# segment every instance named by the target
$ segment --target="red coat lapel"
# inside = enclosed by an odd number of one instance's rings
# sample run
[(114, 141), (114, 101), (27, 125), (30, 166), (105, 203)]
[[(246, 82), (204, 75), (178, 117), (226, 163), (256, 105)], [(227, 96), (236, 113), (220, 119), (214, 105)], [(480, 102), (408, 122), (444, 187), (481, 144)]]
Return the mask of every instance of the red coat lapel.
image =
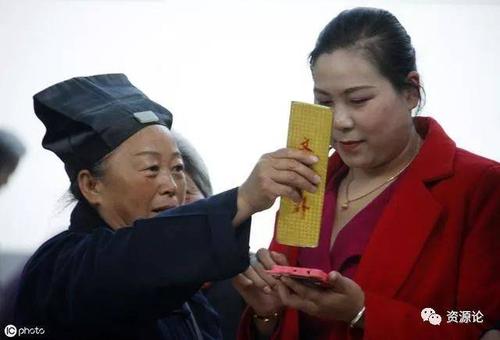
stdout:
[(442, 208), (432, 195), (431, 188), (434, 183), (453, 174), (453, 161), (456, 149), (454, 142), (447, 136), (437, 122), (430, 118), (417, 118), (416, 123), (417, 131), (425, 138), (419, 154), (398, 183), (392, 197), (378, 223), (365, 250), (356, 275), (356, 280), (364, 289), (388, 296), (395, 296), (410, 273), (430, 234), (437, 224)]
[(441, 212), (441, 206), (434, 199), (422, 182), (409, 176), (400, 182), (377, 225), (363, 254), (355, 279), (365, 290), (374, 291), (385, 296), (394, 296), (410, 272), (429, 235), (434, 227)]
[[(392, 197), (373, 232), (359, 265), (355, 279), (365, 290), (374, 291), (387, 296), (394, 296), (402, 285), (409, 274), (427, 240), (438, 220), (442, 209), (439, 203), (433, 197), (430, 188), (434, 183), (453, 174), (453, 161), (456, 148), (454, 142), (447, 136), (438, 123), (431, 118), (417, 118), (415, 122), (418, 132), (425, 140), (418, 155), (400, 180), (395, 189)], [(329, 170), (334, 171), (343, 165), (338, 155), (334, 155), (330, 162)]]

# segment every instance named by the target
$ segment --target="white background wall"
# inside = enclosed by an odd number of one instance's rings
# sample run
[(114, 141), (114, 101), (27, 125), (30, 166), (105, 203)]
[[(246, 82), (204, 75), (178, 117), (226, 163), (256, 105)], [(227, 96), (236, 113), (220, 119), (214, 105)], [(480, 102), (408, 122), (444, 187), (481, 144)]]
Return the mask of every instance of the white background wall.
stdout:
[[(427, 94), (427, 103), (423, 114), (435, 117), (459, 146), (500, 161), (498, 130), (500, 126), (499, 84), (500, 66), (500, 1), (432, 1), (232, 0), (135, 1), (63, 0), (0, 0), (0, 126), (11, 129), (25, 141), (29, 150), (7, 187), (0, 191), (0, 251), (30, 251), (52, 235), (66, 228), (70, 209), (64, 210), (61, 198), (68, 186), (62, 163), (51, 153), (41, 148), (44, 128), (32, 111), (32, 95), (51, 84), (75, 76), (114, 72), (125, 72), (135, 85), (174, 113), (174, 127), (192, 141), (204, 157), (209, 167), (216, 192), (239, 185), (246, 177), (261, 154), (285, 146), (289, 103), (293, 100), (312, 101), (312, 83), (308, 68), (307, 57), (321, 28), (341, 10), (359, 5), (387, 8), (396, 15), (411, 35), (417, 51), (417, 60)], [(251, 243), (253, 249), (266, 246), (272, 235), (274, 214), (273, 210), (255, 216)]]

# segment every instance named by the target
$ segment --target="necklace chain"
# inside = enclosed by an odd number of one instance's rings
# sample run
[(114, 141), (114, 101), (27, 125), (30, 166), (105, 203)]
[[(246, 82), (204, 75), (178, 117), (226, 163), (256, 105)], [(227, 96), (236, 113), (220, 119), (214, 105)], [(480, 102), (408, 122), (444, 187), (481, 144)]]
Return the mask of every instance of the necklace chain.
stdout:
[(399, 177), (403, 171), (407, 169), (414, 159), (418, 153), (419, 147), (419, 145), (417, 145), (417, 151), (415, 154), (406, 165), (402, 168), (394, 175), (385, 180), (384, 182), (367, 192), (355, 198), (351, 199), (349, 199), (349, 187), (353, 180), (354, 179), (352, 175), (351, 174), (350, 179), (346, 185), (345, 194), (345, 200), (343, 204), (342, 202), (341, 208), (344, 210), (348, 209), (351, 202), (354, 202), (359, 200), (369, 195), (379, 189), (386, 184), (391, 182)]

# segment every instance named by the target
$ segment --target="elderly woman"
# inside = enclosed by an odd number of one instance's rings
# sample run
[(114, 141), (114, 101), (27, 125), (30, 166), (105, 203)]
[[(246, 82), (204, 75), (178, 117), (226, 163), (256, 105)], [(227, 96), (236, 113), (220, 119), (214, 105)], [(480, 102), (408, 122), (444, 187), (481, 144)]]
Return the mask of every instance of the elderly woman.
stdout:
[[(412, 117), (412, 111), (419, 106), (421, 85), (410, 37), (395, 17), (384, 9), (358, 8), (342, 12), (324, 28), (310, 56), (315, 101), (334, 109), (332, 145), (337, 152), (330, 158), (319, 247), (305, 249), (282, 246), (273, 240), (270, 249), (258, 251), (259, 262), (235, 279), (235, 284), (251, 307), (243, 320), (241, 336), (245, 338), (263, 336), (282, 339), (345, 339), (350, 337), (372, 339), (476, 339), (500, 316), (500, 257), (498, 253), (500, 216), (500, 164), (458, 148), (433, 118)], [(329, 273), (330, 288), (314, 288), (286, 278), (276, 281), (262, 270), (288, 261), (291, 265), (319, 268)]]
[(35, 112), (47, 128), (42, 146), (52, 151), (63, 161), (71, 182), (71, 190), (78, 202), (72, 213), (69, 229), (55, 236), (40, 247), (25, 266), (16, 300), (14, 324), (23, 327), (35, 327), (47, 337), (65, 339), (185, 339), (220, 339), (220, 330), (215, 323), (197, 323), (184, 303), (197, 292), (203, 282), (228, 278), (244, 270), (248, 265), (248, 241), (251, 215), (272, 205), (277, 196), (284, 195), (300, 201), (300, 190), (314, 191), (318, 182), (316, 175), (308, 166), (318, 160), (311, 154), (284, 149), (262, 156), (249, 177), (240, 187), (192, 204), (179, 207), (184, 201), (186, 185), (183, 160), (169, 130), (172, 120), (170, 112), (148, 98), (130, 83), (124, 75), (112, 74), (70, 79), (52, 86), (34, 96)]

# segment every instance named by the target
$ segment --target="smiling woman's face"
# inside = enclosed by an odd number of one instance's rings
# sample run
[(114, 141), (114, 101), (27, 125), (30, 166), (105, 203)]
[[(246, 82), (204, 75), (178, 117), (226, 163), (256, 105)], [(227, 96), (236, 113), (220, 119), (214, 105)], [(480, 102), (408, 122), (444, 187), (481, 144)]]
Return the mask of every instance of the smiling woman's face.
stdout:
[(315, 88), (314, 93), (316, 103), (334, 108), (334, 117), (332, 135), (332, 144), (343, 160), (349, 167), (372, 168), (382, 165), (397, 157), (409, 142), (413, 126), (410, 111), (418, 104), (418, 97), (410, 91), (397, 92), (388, 79), (381, 75), (371, 62), (358, 51), (345, 49), (340, 49), (330, 53), (326, 53), (319, 56), (312, 69)]
[(124, 142), (106, 158), (104, 176), (97, 180), (91, 196), (92, 203), (106, 222), (114, 229), (131, 225), (137, 219), (154, 217), (159, 211), (178, 206), (184, 203), (186, 187), (186, 183), (182, 158), (169, 130), (165, 127), (160, 125), (152, 125), (142, 129)]

